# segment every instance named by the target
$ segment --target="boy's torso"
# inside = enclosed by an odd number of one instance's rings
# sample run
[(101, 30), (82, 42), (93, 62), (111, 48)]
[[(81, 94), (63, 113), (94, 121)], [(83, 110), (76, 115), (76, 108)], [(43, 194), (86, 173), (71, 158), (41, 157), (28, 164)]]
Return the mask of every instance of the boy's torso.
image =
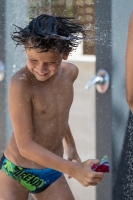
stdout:
[[(60, 156), (63, 156), (63, 149), (62, 140), (67, 130), (68, 126), (68, 120), (70, 107), (72, 103), (73, 97), (73, 82), (71, 79), (69, 70), (65, 70), (67, 66), (63, 66), (55, 76), (50, 78), (48, 81), (40, 82), (37, 84), (33, 82), (30, 83), (31, 100), (32, 106), (32, 112), (33, 130), (34, 128), (33, 137), (35, 142), (36, 142), (45, 148), (51, 151)], [(17, 147), (14, 135), (13, 133), (7, 147), (5, 151), (5, 156), (15, 164), (23, 167), (40, 168), (45, 168), (39, 165), (28, 160), (21, 156)], [(18, 72), (21, 74), (26, 72), (26, 68), (24, 68)]]

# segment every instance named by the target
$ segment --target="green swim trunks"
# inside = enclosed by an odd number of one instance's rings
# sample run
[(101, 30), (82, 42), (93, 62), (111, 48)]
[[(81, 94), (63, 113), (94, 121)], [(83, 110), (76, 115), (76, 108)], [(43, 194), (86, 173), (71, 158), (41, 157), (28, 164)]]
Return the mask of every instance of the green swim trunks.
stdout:
[(57, 171), (50, 168), (40, 169), (35, 169), (25, 168), (18, 166), (17, 166), (10, 161), (3, 155), (0, 162), (0, 170), (4, 171), (7, 175), (11, 177), (17, 181), (22, 185), (31, 193), (38, 193), (43, 191), (44, 190), (54, 182), (62, 176), (62, 173)]

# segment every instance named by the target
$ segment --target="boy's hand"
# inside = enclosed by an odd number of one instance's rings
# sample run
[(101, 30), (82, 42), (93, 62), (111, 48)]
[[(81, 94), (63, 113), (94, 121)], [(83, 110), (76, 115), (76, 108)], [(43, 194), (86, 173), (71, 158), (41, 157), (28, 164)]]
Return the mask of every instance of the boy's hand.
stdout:
[(99, 160), (93, 159), (89, 159), (91, 160), (88, 160), (82, 163), (77, 164), (77, 166), (75, 166), (75, 170), (73, 171), (72, 176), (73, 177), (84, 186), (86, 187), (90, 185), (92, 186), (96, 186), (100, 181), (101, 183), (104, 176), (104, 173), (102, 172), (98, 172), (92, 171), (91, 167), (93, 163), (94, 164), (97, 164), (95, 165), (99, 164)]

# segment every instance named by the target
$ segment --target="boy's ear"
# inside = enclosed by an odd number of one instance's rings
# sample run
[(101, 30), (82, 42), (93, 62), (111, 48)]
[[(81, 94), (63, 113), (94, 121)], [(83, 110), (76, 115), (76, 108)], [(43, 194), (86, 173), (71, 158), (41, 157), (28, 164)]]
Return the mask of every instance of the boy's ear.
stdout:
[(65, 60), (67, 60), (70, 52), (72, 51), (72, 48), (70, 46), (69, 51), (68, 53), (64, 53), (63, 58)]
[(67, 60), (69, 55), (69, 53), (65, 53), (64, 55), (63, 53), (63, 60)]

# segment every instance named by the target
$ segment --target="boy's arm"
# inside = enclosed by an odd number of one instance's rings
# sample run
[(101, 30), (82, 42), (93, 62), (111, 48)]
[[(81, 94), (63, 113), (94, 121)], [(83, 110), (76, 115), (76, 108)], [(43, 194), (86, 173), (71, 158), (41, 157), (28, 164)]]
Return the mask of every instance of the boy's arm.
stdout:
[[(68, 127), (68, 128), (64, 138), (63, 139), (64, 148), (67, 155), (67, 159), (74, 162), (81, 162), (80, 158), (77, 152), (74, 140), (69, 126)], [(67, 63), (66, 71), (67, 69), (69, 72), (69, 78), (70, 76), (73, 83), (76, 79), (78, 75), (79, 71), (77, 67), (76, 65), (75, 67), (75, 65), (71, 63)]]
[(126, 51), (126, 96), (127, 102), (133, 114), (133, 11), (130, 17), (128, 29), (128, 31), (127, 46)]
[(65, 136), (63, 140), (65, 151), (67, 155), (67, 159), (74, 162), (81, 162), (81, 160), (77, 152), (75, 142), (76, 141), (74, 141), (69, 125)]

